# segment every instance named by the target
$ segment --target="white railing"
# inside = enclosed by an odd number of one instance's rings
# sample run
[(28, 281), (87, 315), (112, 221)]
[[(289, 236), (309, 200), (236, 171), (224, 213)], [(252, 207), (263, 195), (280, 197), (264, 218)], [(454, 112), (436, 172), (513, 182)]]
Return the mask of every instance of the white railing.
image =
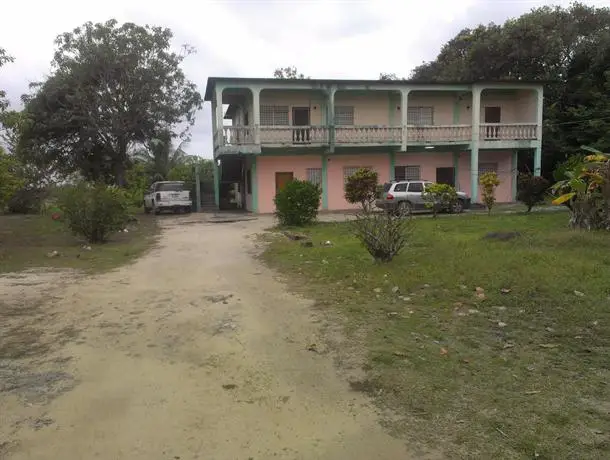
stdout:
[(480, 131), (479, 135), (481, 140), (534, 140), (538, 139), (538, 131), (536, 123), (506, 124), (501, 123), (497, 124), (486, 123), (480, 125)]
[(223, 145), (240, 145), (255, 144), (255, 133), (254, 126), (226, 126), (222, 128), (223, 136)]
[(335, 126), (335, 144), (400, 144), (402, 141), (402, 127), (382, 126), (375, 125), (373, 126)]
[(275, 145), (314, 144), (329, 144), (329, 128), (325, 126), (260, 126), (260, 134), (261, 144)]
[(462, 141), (469, 142), (471, 139), (471, 125), (407, 125), (407, 142), (430, 142), (430, 143), (447, 141), (448, 142), (457, 142)]

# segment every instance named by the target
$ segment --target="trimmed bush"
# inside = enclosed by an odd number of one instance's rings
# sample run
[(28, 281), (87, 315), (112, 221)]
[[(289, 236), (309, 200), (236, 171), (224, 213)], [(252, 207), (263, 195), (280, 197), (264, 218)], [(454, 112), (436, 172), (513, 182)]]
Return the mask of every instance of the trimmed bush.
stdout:
[(317, 186), (308, 181), (292, 180), (286, 184), (284, 188), (277, 193), (274, 199), (276, 210), (275, 214), (281, 225), (292, 226), (301, 226), (309, 224), (316, 220), (321, 199), (321, 189)]
[(76, 235), (85, 237), (89, 243), (101, 243), (107, 241), (109, 235), (124, 228), (128, 220), (128, 201), (123, 190), (114, 186), (108, 186), (102, 183), (93, 184), (84, 182), (77, 185), (64, 189), (60, 195), (59, 206), (63, 214), (63, 219), (70, 230)]
[(356, 237), (373, 258), (377, 262), (389, 262), (404, 249), (407, 244), (412, 232), (412, 219), (399, 213), (377, 213), (369, 211), (356, 214), (356, 218), (352, 223), (354, 233)]
[(501, 183), (497, 175), (497, 173), (492, 171), (482, 174), (479, 179), (479, 182), (482, 188), (482, 200), (488, 211), (489, 215), (496, 201), (495, 193), (498, 185)]
[(367, 168), (361, 168), (352, 175), (347, 178), (345, 186), (345, 197), (348, 202), (354, 204), (360, 204), (360, 205), (364, 211), (369, 210), (377, 197), (378, 193), (378, 176), (377, 172)]
[(517, 190), (517, 200), (527, 206), (527, 212), (530, 212), (532, 208), (536, 205), (544, 202), (546, 196), (550, 186), (549, 182), (544, 178), (540, 176), (534, 176), (528, 173), (522, 173), (518, 175)]
[(436, 217), (437, 213), (446, 210), (451, 211), (458, 200), (458, 196), (455, 188), (448, 184), (435, 183), (433, 184), (427, 185), (425, 190), (422, 194), (422, 199), (424, 200), (426, 207), (430, 208), (433, 213), (433, 217)]

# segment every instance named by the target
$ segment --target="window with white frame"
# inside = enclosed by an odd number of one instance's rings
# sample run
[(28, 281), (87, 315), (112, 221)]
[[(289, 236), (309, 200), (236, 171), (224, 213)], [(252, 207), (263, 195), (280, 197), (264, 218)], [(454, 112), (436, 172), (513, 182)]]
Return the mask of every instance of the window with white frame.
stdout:
[(395, 166), (394, 171), (395, 180), (399, 181), (408, 180), (421, 180), (420, 171), (420, 165), (407, 165), (405, 166)]
[(289, 126), (289, 106), (260, 105), (260, 124), (263, 126)]
[(348, 178), (353, 175), (360, 169), (372, 169), (372, 168), (364, 166), (354, 166), (352, 167), (344, 167), (343, 169), (344, 183), (346, 183)]
[(423, 125), (434, 125), (434, 108), (425, 106), (416, 106), (414, 107), (408, 106), (407, 121), (408, 125), (422, 126)]
[(498, 173), (498, 163), (479, 163), (479, 176), (485, 173), (492, 172)]
[(311, 182), (311, 183), (316, 185), (321, 186), (322, 180), (322, 169), (320, 168), (308, 168), (307, 171), (307, 181)]
[(335, 125), (340, 126), (345, 126), (354, 125), (354, 106), (335, 106), (334, 113), (335, 121)]

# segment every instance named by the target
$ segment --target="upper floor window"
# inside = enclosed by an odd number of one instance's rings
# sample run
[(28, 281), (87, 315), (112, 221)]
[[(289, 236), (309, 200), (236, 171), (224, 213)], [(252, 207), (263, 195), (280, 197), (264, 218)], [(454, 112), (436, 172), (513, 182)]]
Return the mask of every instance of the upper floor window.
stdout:
[(335, 106), (335, 125), (340, 126), (345, 126), (354, 125), (354, 106)]
[(408, 125), (434, 125), (434, 107), (428, 107), (422, 106), (420, 107), (408, 107), (407, 120)]
[(263, 126), (289, 126), (289, 106), (260, 105), (260, 124)]

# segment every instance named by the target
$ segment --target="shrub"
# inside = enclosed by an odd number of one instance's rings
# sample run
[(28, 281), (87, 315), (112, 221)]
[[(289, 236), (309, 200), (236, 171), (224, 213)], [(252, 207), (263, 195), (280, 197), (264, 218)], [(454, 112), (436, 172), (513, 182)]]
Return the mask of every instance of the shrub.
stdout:
[(76, 235), (83, 236), (91, 243), (99, 243), (107, 241), (109, 235), (124, 228), (128, 218), (128, 202), (123, 190), (113, 186), (108, 186), (101, 183), (93, 184), (84, 182), (75, 186), (69, 187), (63, 190), (60, 197), (59, 205), (68, 228)]
[(12, 197), (8, 200), (7, 209), (9, 213), (18, 214), (35, 214), (41, 212), (44, 206), (44, 202), (48, 195), (45, 189), (39, 188), (31, 188), (22, 188), (14, 193)]
[(443, 210), (451, 210), (457, 202), (458, 196), (454, 187), (448, 184), (435, 184), (427, 185), (425, 190), (422, 194), (422, 198), (424, 201), (426, 206), (432, 210), (434, 218), (437, 214), (437, 213)]
[(356, 218), (353, 222), (353, 230), (356, 237), (377, 262), (389, 262), (404, 249), (407, 244), (411, 231), (412, 225), (412, 221), (410, 217), (406, 217), (395, 213), (377, 213), (368, 211), (357, 214)]
[(130, 206), (141, 207), (144, 202), (144, 195), (150, 185), (150, 179), (144, 163), (136, 163), (126, 170), (126, 183), (125, 194)]
[(522, 173), (518, 175), (517, 188), (517, 200), (521, 202), (527, 206), (527, 212), (530, 212), (534, 205), (544, 202), (544, 200), (550, 185), (546, 179), (540, 176), (534, 176), (528, 173)]
[(284, 188), (277, 193), (274, 199), (276, 210), (275, 214), (281, 225), (300, 226), (306, 225), (316, 220), (321, 198), (321, 190), (318, 186), (307, 181), (294, 180), (287, 183)]
[(490, 214), (496, 200), (495, 195), (496, 189), (500, 182), (497, 176), (496, 172), (488, 172), (481, 175), (479, 179), (479, 182), (482, 187), (482, 200), (487, 209), (489, 214)]
[(570, 155), (566, 160), (558, 164), (553, 172), (553, 177), (556, 182), (563, 181), (569, 179), (568, 173), (583, 165), (584, 161), (584, 155)]
[(363, 210), (367, 211), (371, 209), (373, 203), (377, 197), (378, 191), (378, 173), (368, 168), (361, 168), (354, 173), (353, 175), (348, 177), (345, 186), (345, 197), (348, 202), (354, 204), (360, 204)]
[(20, 169), (20, 164), (14, 156), (4, 152), (2, 146), (0, 146), (0, 213), (3, 211), (5, 206), (12, 196), (23, 187), (24, 181)]

